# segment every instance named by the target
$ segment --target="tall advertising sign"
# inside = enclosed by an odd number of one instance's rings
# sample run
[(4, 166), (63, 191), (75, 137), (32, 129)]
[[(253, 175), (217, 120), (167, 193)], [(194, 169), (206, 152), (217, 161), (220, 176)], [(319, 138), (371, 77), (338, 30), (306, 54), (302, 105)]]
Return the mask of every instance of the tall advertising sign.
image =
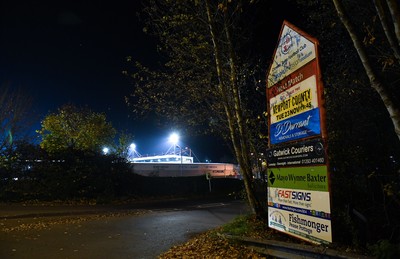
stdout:
[(267, 151), (268, 181), (268, 223), (269, 227), (299, 238), (315, 243), (332, 243), (332, 238), (330, 200), (330, 192), (328, 164), (326, 153), (327, 136), (325, 122), (325, 113), (323, 99), (323, 88), (320, 73), (318, 55), (318, 41), (285, 20), (282, 26), (278, 44), (267, 77), (267, 100), (269, 136), (269, 147)]

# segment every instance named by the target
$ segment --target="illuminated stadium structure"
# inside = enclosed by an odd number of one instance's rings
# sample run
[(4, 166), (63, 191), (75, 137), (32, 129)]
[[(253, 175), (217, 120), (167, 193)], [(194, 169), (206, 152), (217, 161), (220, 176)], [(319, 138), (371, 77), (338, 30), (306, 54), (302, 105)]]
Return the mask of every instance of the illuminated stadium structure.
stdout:
[[(165, 155), (150, 156), (144, 157), (138, 157), (131, 159), (131, 162), (136, 163), (181, 163), (185, 164), (189, 163), (193, 163), (193, 157), (180, 155), (170, 154)], [(182, 163), (181, 161), (182, 158)]]
[(207, 175), (211, 177), (241, 178), (239, 172), (239, 168), (237, 165), (226, 163), (195, 163), (192, 154), (192, 150), (187, 148), (183, 149), (177, 145), (177, 140), (174, 140), (172, 145), (165, 154), (152, 156), (141, 156), (135, 149), (131, 150), (131, 155), (129, 159), (134, 173), (145, 176), (158, 177), (179, 177), (192, 176)]

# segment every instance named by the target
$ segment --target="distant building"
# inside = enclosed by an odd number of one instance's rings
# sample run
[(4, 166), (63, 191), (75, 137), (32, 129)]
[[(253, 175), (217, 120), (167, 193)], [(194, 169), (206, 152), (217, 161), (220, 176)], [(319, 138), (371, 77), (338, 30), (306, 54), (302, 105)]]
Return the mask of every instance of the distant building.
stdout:
[(193, 157), (189, 156), (170, 154), (165, 155), (150, 156), (144, 157), (138, 157), (131, 159), (131, 162), (136, 163), (185, 163), (193, 163)]
[(131, 161), (132, 168), (134, 173), (145, 176), (158, 177), (180, 177), (204, 175), (208, 174), (211, 177), (241, 178), (239, 170), (239, 166), (227, 163), (193, 163), (193, 157), (185, 155), (168, 154), (166, 155), (162, 155), (132, 158)]

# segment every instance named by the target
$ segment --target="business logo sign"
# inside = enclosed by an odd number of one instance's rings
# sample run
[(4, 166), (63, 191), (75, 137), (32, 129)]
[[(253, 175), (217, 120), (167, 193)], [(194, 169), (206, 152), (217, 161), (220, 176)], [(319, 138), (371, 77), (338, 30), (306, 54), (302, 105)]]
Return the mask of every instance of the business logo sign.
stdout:
[(281, 188), (277, 188), (273, 187), (268, 189), (268, 206), (278, 208), (285, 210), (326, 219), (330, 219), (330, 204), (325, 201), (329, 199), (329, 193), (324, 191), (316, 191), (304, 190)]
[(319, 107), (295, 116), (276, 123), (270, 125), (270, 144), (276, 144), (301, 139), (314, 136), (321, 134), (320, 121), (320, 112)]
[(287, 76), (291, 73), (303, 66), (312, 60), (316, 58), (315, 44), (302, 35), (297, 31), (292, 28), (287, 24), (284, 24), (281, 34), (277, 49), (276, 48), (274, 59), (269, 71), (267, 84), (268, 88), (274, 85), (281, 80)]
[(316, 138), (318, 139), (314, 139), (293, 144), (285, 145), (275, 148), (267, 150), (267, 162), (269, 168), (276, 167), (287, 167), (311, 165), (322, 165), (326, 163), (324, 141), (320, 138)]
[(269, 168), (267, 169), (269, 181), (269, 187), (292, 189), (306, 190), (319, 191), (329, 191), (328, 179), (327, 166), (314, 166), (312, 167), (296, 167), (274, 168)]
[(277, 230), (282, 231), (299, 238), (316, 243), (323, 243), (328, 244), (332, 242), (332, 235), (331, 220), (303, 214), (286, 210), (282, 210), (278, 208), (269, 208), (269, 227)]
[(288, 222), (285, 214), (284, 216), (282, 212), (278, 210), (273, 210), (275, 211), (270, 211), (269, 216), (269, 225), (274, 227), (271, 228), (273, 228), (282, 231), (286, 231), (287, 229)]

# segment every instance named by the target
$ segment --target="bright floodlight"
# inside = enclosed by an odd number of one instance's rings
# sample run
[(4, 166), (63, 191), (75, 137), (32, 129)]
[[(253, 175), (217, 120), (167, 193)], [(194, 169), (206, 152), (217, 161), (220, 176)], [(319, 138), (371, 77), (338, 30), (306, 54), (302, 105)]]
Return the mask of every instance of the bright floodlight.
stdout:
[(130, 143), (130, 149), (132, 150), (136, 150), (136, 146), (133, 142), (131, 145)]
[(176, 145), (179, 141), (179, 135), (175, 133), (174, 133), (170, 135), (169, 140), (170, 142)]
[(108, 154), (109, 150), (109, 148), (105, 147), (104, 146), (103, 150), (102, 150), (104, 154)]

